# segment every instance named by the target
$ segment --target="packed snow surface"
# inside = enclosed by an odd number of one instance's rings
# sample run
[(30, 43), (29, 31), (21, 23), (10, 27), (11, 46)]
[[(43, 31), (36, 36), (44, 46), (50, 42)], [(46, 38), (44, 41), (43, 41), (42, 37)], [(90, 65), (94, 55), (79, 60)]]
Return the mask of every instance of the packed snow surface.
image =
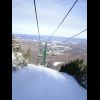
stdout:
[(81, 87), (76, 81), (73, 77), (67, 74), (59, 72), (58, 71), (43, 67), (39, 66), (35, 66), (35, 65), (28, 64), (28, 67), (21, 69), (22, 70), (12, 72), (12, 100), (87, 100), (87, 90)]

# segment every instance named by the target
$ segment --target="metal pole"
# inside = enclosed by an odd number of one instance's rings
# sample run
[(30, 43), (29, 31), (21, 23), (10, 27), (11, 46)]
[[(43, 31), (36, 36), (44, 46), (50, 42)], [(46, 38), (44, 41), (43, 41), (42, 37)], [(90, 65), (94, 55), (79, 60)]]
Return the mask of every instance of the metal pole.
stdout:
[(47, 43), (45, 43), (45, 46), (43, 54), (43, 64), (45, 67), (46, 61), (46, 53), (47, 47)]

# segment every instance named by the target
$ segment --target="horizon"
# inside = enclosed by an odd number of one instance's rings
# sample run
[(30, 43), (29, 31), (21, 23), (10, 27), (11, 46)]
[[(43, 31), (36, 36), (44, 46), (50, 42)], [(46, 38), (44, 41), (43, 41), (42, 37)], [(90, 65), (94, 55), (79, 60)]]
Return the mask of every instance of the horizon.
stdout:
[[(26, 36), (24, 35), (29, 36), (37, 36), (38, 38), (38, 35), (36, 34), (28, 34), (22, 33), (24, 34), (18, 33), (12, 33), (12, 35), (22, 35)], [(87, 40), (87, 38), (79, 37), (75, 36), (77, 37), (72, 38), (75, 39), (83, 39)], [(64, 36), (55, 36), (53, 37), (57, 37), (61, 38), (59, 37), (64, 38), (71, 38), (67, 36), (66, 37)], [(41, 37), (45, 36), (50, 37), (50, 35), (41, 35)]]

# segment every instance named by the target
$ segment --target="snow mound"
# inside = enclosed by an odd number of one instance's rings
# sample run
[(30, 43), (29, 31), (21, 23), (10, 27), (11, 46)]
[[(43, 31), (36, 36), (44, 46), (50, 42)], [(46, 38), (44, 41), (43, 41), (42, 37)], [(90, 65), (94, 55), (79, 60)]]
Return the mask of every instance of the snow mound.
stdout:
[(47, 68), (41, 67), (42, 66), (37, 66), (29, 64), (28, 63), (28, 67), (18, 71), (14, 72), (12, 72), (12, 100), (87, 100), (87, 90), (86, 90), (80, 86), (72, 76), (59, 72), (58, 71)]

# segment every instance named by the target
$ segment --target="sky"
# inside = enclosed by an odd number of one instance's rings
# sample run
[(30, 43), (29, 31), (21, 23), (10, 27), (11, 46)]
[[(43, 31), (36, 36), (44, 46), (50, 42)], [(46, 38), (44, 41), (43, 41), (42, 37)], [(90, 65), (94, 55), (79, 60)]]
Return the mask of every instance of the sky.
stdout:
[[(76, 0), (36, 0), (37, 11), (39, 26), (40, 31), (40, 35), (51, 35), (55, 30), (64, 17), (67, 13), (68, 11), (75, 1)], [(12, 33), (21, 34), (33, 34), (38, 35), (36, 20), (35, 15), (34, 5), (33, 0), (12, 0)], [(78, 1), (72, 10), (59, 28), (54, 35), (55, 36), (59, 36), (70, 37), (74, 35), (87, 28), (87, 1), (85, 0), (78, 0)], [(77, 36), (79, 38), (87, 38), (87, 31), (85, 31), (85, 32)]]

